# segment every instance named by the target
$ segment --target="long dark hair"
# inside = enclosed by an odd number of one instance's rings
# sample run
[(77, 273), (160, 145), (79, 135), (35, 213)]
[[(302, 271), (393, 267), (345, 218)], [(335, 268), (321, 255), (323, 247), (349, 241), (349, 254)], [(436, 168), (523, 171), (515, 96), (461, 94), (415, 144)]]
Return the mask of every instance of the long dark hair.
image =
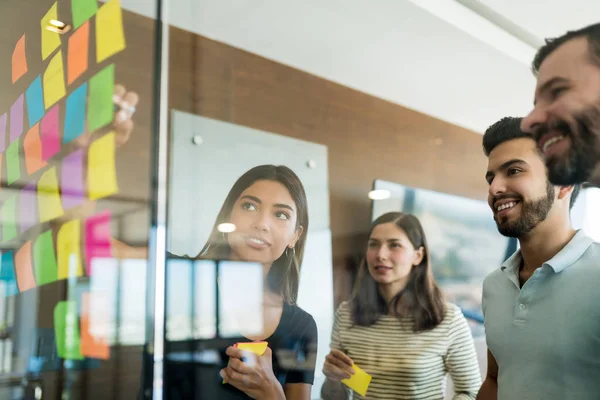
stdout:
[(369, 235), (369, 239), (376, 226), (387, 223), (393, 223), (405, 233), (415, 249), (423, 248), (423, 260), (411, 269), (406, 286), (387, 304), (378, 289), (378, 285), (369, 272), (367, 263), (365, 258), (363, 258), (354, 287), (351, 305), (353, 321), (355, 325), (364, 326), (372, 326), (383, 315), (391, 314), (399, 318), (404, 317), (411, 317), (413, 322), (413, 332), (419, 332), (429, 330), (434, 328), (442, 322), (444, 315), (444, 298), (433, 277), (431, 270), (429, 252), (424, 231), (419, 221), (414, 215), (397, 212), (390, 212), (379, 217), (372, 223)]
[(285, 186), (295, 203), (297, 210), (296, 230), (302, 227), (303, 231), (295, 245), (295, 250), (288, 249), (273, 263), (267, 277), (267, 284), (270, 290), (283, 296), (284, 301), (293, 305), (297, 299), (300, 275), (300, 267), (302, 263), (305, 243), (308, 230), (308, 209), (305, 191), (302, 183), (296, 174), (286, 166), (262, 165), (253, 168), (246, 172), (236, 181), (228, 194), (219, 212), (209, 238), (197, 257), (203, 259), (229, 259), (231, 252), (227, 235), (217, 229), (218, 225), (229, 222), (232, 210), (235, 203), (244, 191), (258, 181), (264, 180), (275, 181)]

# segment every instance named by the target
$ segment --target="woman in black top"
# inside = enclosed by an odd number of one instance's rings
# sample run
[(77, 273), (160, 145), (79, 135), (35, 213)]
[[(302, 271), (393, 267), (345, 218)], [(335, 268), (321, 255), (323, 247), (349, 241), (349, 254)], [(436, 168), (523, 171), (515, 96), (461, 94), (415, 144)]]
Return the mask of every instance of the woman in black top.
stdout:
[[(308, 227), (308, 215), (306, 195), (302, 183), (293, 171), (284, 166), (264, 165), (253, 168), (240, 177), (230, 191), (218, 215), (208, 240), (197, 259), (248, 261), (262, 263), (264, 280), (263, 311), (263, 334), (257, 337), (221, 338), (213, 340), (221, 352), (220, 363), (189, 363), (184, 369), (181, 361), (167, 363), (165, 371), (167, 396), (171, 399), (266, 399), (309, 400), (314, 376), (317, 342), (317, 330), (314, 318), (296, 305), (301, 265)], [(270, 347), (261, 357), (232, 346), (237, 342), (247, 342), (265, 339)], [(225, 223), (234, 224), (235, 230), (230, 233), (221, 233), (218, 228)]]

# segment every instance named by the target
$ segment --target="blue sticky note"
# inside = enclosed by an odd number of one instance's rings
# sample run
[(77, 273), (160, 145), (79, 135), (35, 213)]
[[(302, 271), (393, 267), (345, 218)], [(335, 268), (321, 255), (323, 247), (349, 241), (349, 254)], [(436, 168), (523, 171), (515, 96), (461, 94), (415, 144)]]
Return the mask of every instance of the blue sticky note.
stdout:
[(41, 76), (38, 76), (32, 83), (26, 91), (26, 98), (28, 113), (29, 126), (31, 127), (41, 120), (44, 114), (44, 107)]
[(11, 296), (17, 294), (18, 292), (17, 282), (14, 268), (13, 253), (12, 251), (2, 252), (0, 260), (1, 263), (0, 268), (0, 281), (4, 282), (5, 286), (5, 296)]
[(86, 106), (87, 100), (87, 81), (70, 94), (66, 101), (66, 105), (65, 124), (63, 142), (67, 143), (84, 133), (85, 129)]

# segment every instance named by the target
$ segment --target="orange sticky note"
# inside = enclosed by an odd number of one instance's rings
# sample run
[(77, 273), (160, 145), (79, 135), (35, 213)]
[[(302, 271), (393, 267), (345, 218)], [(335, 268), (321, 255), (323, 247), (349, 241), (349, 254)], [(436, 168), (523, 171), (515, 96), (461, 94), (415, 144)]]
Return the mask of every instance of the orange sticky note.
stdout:
[(23, 35), (17, 43), (13, 52), (12, 59), (12, 82), (14, 83), (26, 73), (28, 69), (27, 67), (25, 45), (25, 35)]
[(42, 59), (45, 60), (49, 56), (59, 47), (61, 43), (59, 34), (51, 31), (46, 28), (50, 25), (50, 20), (58, 20), (58, 9), (56, 1), (48, 11), (41, 21), (41, 45)]
[(42, 147), (40, 135), (39, 124), (35, 124), (25, 135), (23, 146), (24, 148), (25, 162), (27, 174), (30, 175), (38, 171), (47, 165), (45, 161), (43, 161), (42, 154)]
[(63, 58), (62, 51), (59, 50), (56, 54), (50, 61), (43, 75), (43, 86), (44, 104), (46, 111), (66, 95)]
[(89, 148), (88, 159), (88, 184), (89, 198), (94, 200), (106, 197), (114, 194), (118, 192), (115, 161), (115, 133), (111, 132), (92, 142)]
[(123, 28), (122, 14), (119, 0), (109, 0), (97, 11), (96, 18), (96, 50), (97, 62), (99, 63), (113, 55), (125, 49), (126, 46)]
[(366, 394), (370, 383), (372, 379), (370, 375), (360, 368), (355, 364), (352, 367), (356, 373), (349, 378), (342, 381), (345, 385), (359, 394), (364, 397)]
[(59, 186), (55, 167), (52, 168), (44, 172), (40, 178), (37, 185), (38, 195), (38, 202), (40, 222), (46, 222), (59, 217), (63, 215), (64, 213), (59, 192)]
[(57, 237), (57, 248), (58, 270), (58, 279), (66, 279), (70, 277), (78, 277), (83, 275), (80, 246), (80, 220), (71, 220), (60, 227)]
[(31, 242), (27, 241), (15, 255), (15, 267), (18, 287), (20, 292), (30, 289), (35, 288), (36, 286), (32, 265), (31, 250)]
[(88, 66), (89, 26), (89, 22), (87, 21), (71, 35), (68, 41), (67, 79), (68, 86), (72, 83), (87, 70)]
[(108, 360), (110, 357), (110, 349), (107, 336), (108, 316), (108, 299), (99, 293), (93, 293), (87, 292), (82, 294), (81, 306), (80, 323), (81, 340), (80, 342), (82, 355), (86, 357)]

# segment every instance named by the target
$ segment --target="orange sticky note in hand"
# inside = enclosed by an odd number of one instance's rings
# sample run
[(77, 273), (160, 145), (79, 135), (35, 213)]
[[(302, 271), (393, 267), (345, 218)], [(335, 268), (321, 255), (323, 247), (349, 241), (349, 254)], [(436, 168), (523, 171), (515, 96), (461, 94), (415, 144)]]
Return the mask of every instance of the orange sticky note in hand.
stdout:
[[(242, 350), (248, 351), (258, 355), (258, 356), (262, 356), (265, 352), (268, 346), (268, 342), (264, 341), (258, 342), (240, 342), (236, 343), (233, 347), (238, 348)], [(224, 379), (222, 383), (226, 383)]]
[(358, 393), (360, 395), (364, 397), (366, 394), (370, 383), (372, 379), (370, 375), (360, 368), (355, 364), (352, 367), (356, 373), (349, 378), (341, 381), (351, 389)]

